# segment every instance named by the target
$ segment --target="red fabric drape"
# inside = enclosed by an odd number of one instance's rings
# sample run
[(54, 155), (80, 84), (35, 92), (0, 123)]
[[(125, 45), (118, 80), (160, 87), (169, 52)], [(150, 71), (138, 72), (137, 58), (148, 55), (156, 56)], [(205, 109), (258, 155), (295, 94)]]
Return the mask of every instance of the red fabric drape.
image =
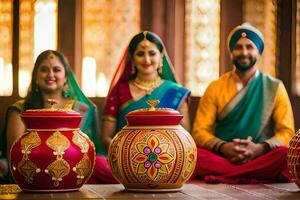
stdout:
[(111, 170), (107, 160), (105, 156), (101, 155), (99, 155), (96, 157), (96, 161), (94, 170), (92, 175), (87, 183), (88, 184), (115, 184), (119, 183), (114, 177)]
[(207, 150), (198, 147), (197, 149), (198, 157), (195, 171), (193, 176), (201, 179), (208, 183), (217, 183), (240, 184), (262, 183), (279, 182), (290, 182), (292, 181), (290, 173), (288, 172), (287, 163), (287, 147), (278, 147), (263, 155), (253, 160), (243, 164), (239, 165), (234, 164), (222, 157)]

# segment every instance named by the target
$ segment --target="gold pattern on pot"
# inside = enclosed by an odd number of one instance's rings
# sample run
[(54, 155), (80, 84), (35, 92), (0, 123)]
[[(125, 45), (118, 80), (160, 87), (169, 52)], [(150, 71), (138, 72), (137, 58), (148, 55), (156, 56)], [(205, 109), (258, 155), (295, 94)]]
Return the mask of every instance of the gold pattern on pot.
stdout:
[(77, 174), (76, 179), (77, 177), (77, 184), (81, 184), (83, 179), (86, 177), (90, 174), (90, 169), (91, 171), (92, 166), (91, 162), (86, 153), (85, 155), (84, 153), (83, 157), (76, 165), (73, 169), (73, 171)]
[(62, 177), (66, 176), (70, 171), (70, 167), (67, 161), (66, 161), (61, 157), (60, 157), (49, 165), (47, 167), (45, 170), (45, 173), (49, 174), (54, 182), (54, 186), (59, 186), (59, 182), (62, 181)]
[(83, 135), (85, 134), (81, 132), (83, 134), (79, 134), (79, 131), (73, 131), (73, 133), (72, 142), (80, 148), (82, 153), (84, 153), (88, 152), (89, 148), (89, 145), (86, 139)]
[(63, 155), (65, 152), (65, 150), (69, 148), (70, 144), (70, 143), (67, 137), (66, 137), (58, 131), (56, 131), (47, 139), (46, 143), (48, 147), (54, 150), (52, 154), (56, 155), (56, 160), (46, 167), (48, 168), (45, 169), (45, 173), (49, 174), (54, 182), (54, 186), (59, 186), (59, 182), (63, 180), (61, 179), (68, 174), (70, 170), (70, 167), (68, 163), (63, 159)]
[(196, 160), (196, 150), (193, 148), (189, 148), (188, 153), (188, 158), (186, 163), (186, 167), (183, 169), (185, 169), (182, 174), (183, 178), (186, 179), (189, 175), (190, 177), (191, 172), (192, 174), (194, 169), (194, 163), (196, 162), (195, 158)]
[[(33, 149), (37, 147), (41, 144), (41, 140), (39, 136), (36, 131), (31, 131), (28, 135), (21, 140), (21, 151), (23, 155), (22, 159), (18, 164), (17, 168), (20, 174), (22, 174), (27, 182), (32, 183), (34, 179), (35, 176), (41, 171), (40, 168), (38, 168), (36, 164), (32, 162), (29, 158), (29, 155)], [(16, 170), (16, 168), (17, 167), (13, 166), (13, 170)]]
[(83, 179), (90, 174), (90, 171), (92, 167), (91, 161), (87, 155), (87, 153), (89, 149), (89, 144), (84, 136), (84, 132), (74, 131), (73, 132), (72, 142), (80, 148), (82, 153), (84, 153), (83, 156), (83, 158), (77, 163), (75, 167), (73, 167), (73, 171), (77, 174), (76, 179), (77, 177), (77, 184), (81, 184)]

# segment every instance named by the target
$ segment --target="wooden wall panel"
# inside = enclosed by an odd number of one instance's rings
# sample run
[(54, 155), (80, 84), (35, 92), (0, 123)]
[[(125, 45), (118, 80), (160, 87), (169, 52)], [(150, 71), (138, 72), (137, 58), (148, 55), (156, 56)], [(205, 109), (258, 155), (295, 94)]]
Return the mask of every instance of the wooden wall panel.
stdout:
[(279, 0), (278, 11), (278, 52), (277, 60), (276, 64), (279, 71), (279, 77), (283, 82), (286, 88), (288, 93), (291, 100), (292, 105), (295, 119), (295, 124), (296, 130), (300, 129), (300, 97), (293, 94), (291, 89), (292, 77), (292, 66), (294, 62), (292, 59), (296, 56), (292, 56), (295, 52), (293, 51), (295, 43), (295, 36), (294, 32), (295, 30), (293, 26), (296, 24), (291, 23), (293, 20), (293, 16), (295, 13), (295, 5), (296, 0), (287, 1)]

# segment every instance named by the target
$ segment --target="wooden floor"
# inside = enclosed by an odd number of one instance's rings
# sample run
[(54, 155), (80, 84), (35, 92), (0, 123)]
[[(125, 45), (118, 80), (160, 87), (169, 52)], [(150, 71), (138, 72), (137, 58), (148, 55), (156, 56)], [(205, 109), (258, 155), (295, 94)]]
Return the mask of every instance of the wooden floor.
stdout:
[(0, 199), (17, 199), (32, 200), (37, 199), (41, 200), (56, 199), (70, 199), (74, 200), (91, 199), (113, 199), (122, 200), (141, 199), (145, 200), (156, 199), (165, 200), (169, 199), (192, 200), (202, 200), (206, 199), (217, 200), (233, 200), (237, 199), (239, 200), (243, 199), (248, 200), (259, 200), (266, 199), (271, 200), (275, 199), (294, 200), (300, 200), (300, 190), (294, 183), (276, 184), (242, 185), (214, 184), (207, 184), (200, 182), (195, 182), (193, 183), (185, 184), (181, 190), (177, 192), (146, 193), (138, 192), (127, 192), (122, 185), (118, 184), (110, 185), (84, 185), (79, 191), (62, 193), (34, 193), (22, 192), (17, 185), (0, 185)]

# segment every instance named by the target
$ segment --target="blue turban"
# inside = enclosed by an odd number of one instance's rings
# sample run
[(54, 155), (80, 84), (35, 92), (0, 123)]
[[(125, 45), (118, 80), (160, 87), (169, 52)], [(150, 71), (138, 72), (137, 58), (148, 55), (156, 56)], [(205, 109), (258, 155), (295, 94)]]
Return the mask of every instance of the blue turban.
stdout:
[(252, 26), (248, 23), (243, 23), (243, 24), (238, 26), (231, 31), (228, 37), (228, 44), (230, 52), (232, 52), (234, 47), (236, 43), (241, 37), (245, 37), (252, 41), (254, 43), (258, 50), (260, 54), (262, 54), (264, 47), (264, 39), (262, 34), (259, 30)]

